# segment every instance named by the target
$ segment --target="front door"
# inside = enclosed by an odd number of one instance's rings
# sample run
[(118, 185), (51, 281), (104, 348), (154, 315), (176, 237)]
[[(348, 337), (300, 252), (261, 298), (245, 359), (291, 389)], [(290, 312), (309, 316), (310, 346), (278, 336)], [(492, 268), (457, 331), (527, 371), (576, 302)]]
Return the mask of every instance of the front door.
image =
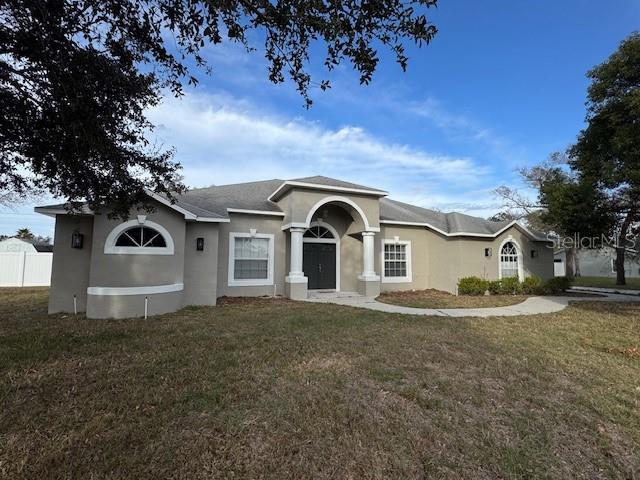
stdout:
[(336, 289), (336, 244), (322, 243), (304, 243), (303, 254), (303, 269), (304, 273), (308, 278), (308, 289)]

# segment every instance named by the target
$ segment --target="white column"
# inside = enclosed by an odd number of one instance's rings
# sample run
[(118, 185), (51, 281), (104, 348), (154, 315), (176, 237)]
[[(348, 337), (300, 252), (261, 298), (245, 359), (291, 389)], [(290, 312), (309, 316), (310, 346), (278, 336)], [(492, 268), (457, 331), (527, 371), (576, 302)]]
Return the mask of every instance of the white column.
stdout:
[(302, 265), (303, 267), (303, 235), (306, 229), (302, 228), (290, 228), (290, 271), (286, 281), (293, 282), (301, 282), (305, 280)]
[(374, 240), (375, 232), (362, 232), (363, 242), (363, 271), (360, 277), (363, 280), (377, 280), (380, 278), (375, 274), (374, 263)]

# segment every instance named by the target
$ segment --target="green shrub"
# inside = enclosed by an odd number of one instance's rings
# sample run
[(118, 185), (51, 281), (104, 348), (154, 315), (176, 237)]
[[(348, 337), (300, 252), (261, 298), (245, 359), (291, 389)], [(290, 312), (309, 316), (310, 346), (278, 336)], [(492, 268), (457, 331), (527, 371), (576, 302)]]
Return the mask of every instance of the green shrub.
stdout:
[(488, 289), (490, 294), (495, 295), (500, 294), (501, 290), (501, 280), (494, 280), (488, 282)]
[(524, 280), (521, 284), (521, 289), (522, 293), (532, 295), (541, 294), (543, 291), (541, 278), (535, 276), (531, 276), (524, 279)]
[(543, 288), (544, 293), (549, 294), (557, 294), (563, 292), (571, 286), (571, 282), (569, 278), (565, 277), (553, 277), (548, 280), (544, 283)]
[(509, 277), (507, 278), (503, 278), (500, 282), (500, 293), (504, 295), (513, 295), (521, 293), (521, 285), (517, 277)]
[(509, 277), (500, 280), (496, 280), (488, 282), (488, 289), (490, 294), (495, 295), (513, 295), (521, 293), (521, 285), (517, 277)]
[(487, 289), (488, 283), (487, 281), (478, 277), (472, 276), (470, 277), (466, 277), (459, 279), (458, 286), (458, 295), (484, 295)]

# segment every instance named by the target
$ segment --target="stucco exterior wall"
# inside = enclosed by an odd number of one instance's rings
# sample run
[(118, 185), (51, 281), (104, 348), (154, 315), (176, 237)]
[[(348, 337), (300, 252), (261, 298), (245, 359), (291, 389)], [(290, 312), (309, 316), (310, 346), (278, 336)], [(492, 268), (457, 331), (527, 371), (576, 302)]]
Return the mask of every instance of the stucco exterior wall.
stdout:
[[(275, 286), (275, 292), (280, 295), (284, 295), (285, 287), (285, 281), (288, 250), (285, 249), (287, 232), (282, 231), (282, 217), (260, 215), (230, 214), (231, 222), (219, 224), (218, 258), (218, 277), (217, 296), (254, 296), (273, 295)], [(274, 234), (274, 285), (254, 286), (228, 286), (229, 254), (229, 232), (249, 233), (250, 229), (256, 229), (257, 233)]]
[(124, 318), (139, 317), (144, 315), (145, 303), (145, 297), (147, 300), (147, 314), (150, 316), (173, 312), (178, 310), (183, 307), (183, 291), (159, 294), (137, 295), (116, 295), (101, 296), (89, 295), (89, 300), (87, 310), (87, 318)]
[[(523, 271), (524, 277), (537, 276), (544, 280), (553, 277), (553, 250), (543, 242), (533, 241), (517, 227), (512, 227), (494, 239), (477, 237), (447, 237), (421, 227), (383, 226), (380, 238), (393, 239), (396, 235), (401, 240), (411, 241), (412, 259), (412, 283), (382, 283), (382, 290), (387, 291), (431, 288), (455, 293), (458, 280), (463, 277), (474, 276), (493, 280), (499, 278), (499, 250), (502, 242), (509, 238), (513, 239), (522, 249)], [(492, 248), (492, 257), (485, 257), (485, 248)], [(534, 248), (537, 252), (537, 258), (531, 258), (531, 252)], [(378, 254), (380, 264), (382, 269), (382, 260)], [(377, 244), (381, 245), (380, 239)]]
[[(147, 220), (159, 224), (169, 232), (174, 244), (174, 255), (124, 254), (105, 254), (105, 244), (107, 237), (112, 230), (124, 221), (117, 219), (109, 219), (106, 214), (95, 215), (93, 225), (93, 243), (91, 251), (91, 270), (89, 278), (89, 287), (141, 287), (184, 284), (185, 239), (186, 223), (182, 215), (159, 203), (154, 203), (155, 211), (148, 213), (142, 210), (132, 209), (130, 218), (135, 219), (137, 215), (146, 215)], [(144, 316), (144, 298), (148, 298), (148, 314), (158, 314), (176, 310), (182, 307), (183, 291), (166, 293), (122, 295), (89, 294), (87, 301), (87, 318), (119, 318)]]
[[(381, 233), (375, 236), (375, 254), (376, 271), (381, 277), (381, 291), (390, 291), (433, 288), (429, 286), (431, 267), (429, 260), (430, 255), (431, 233), (422, 227), (415, 227), (409, 226), (403, 227), (383, 225)], [(405, 283), (385, 282), (382, 277), (384, 265), (382, 255), (383, 250), (382, 245), (383, 240), (393, 240), (397, 235), (401, 241), (411, 241), (411, 259), (412, 283)]]
[[(215, 305), (217, 296), (218, 270), (218, 256), (219, 224), (213, 223), (187, 223), (186, 228), (184, 267), (184, 305)], [(204, 238), (204, 251), (196, 251), (196, 242), (199, 237)]]
[[(362, 195), (344, 195), (331, 192), (297, 189), (291, 191), (279, 202), (287, 216), (230, 213), (230, 223), (187, 223), (182, 214), (157, 202), (155, 212), (131, 211), (131, 219), (139, 214), (167, 229), (174, 243), (174, 255), (130, 254), (105, 254), (105, 242), (110, 232), (123, 221), (109, 219), (106, 214), (89, 217), (57, 215), (50, 307), (51, 312), (72, 311), (74, 293), (77, 298), (79, 312), (86, 309), (88, 317), (97, 318), (142, 316), (147, 298), (148, 315), (175, 311), (185, 305), (215, 305), (218, 296), (267, 296), (285, 294), (285, 278), (289, 273), (290, 247), (290, 234), (281, 228), (292, 222), (299, 225), (320, 220), (336, 229), (340, 242), (340, 258), (339, 281), (341, 291), (363, 291), (358, 277), (363, 272), (363, 242), (361, 232), (366, 228), (361, 216), (353, 207), (344, 203), (321, 203), (328, 198), (339, 196), (356, 203), (368, 220), (369, 230), (382, 229), (374, 238), (374, 271), (383, 277), (382, 240), (396, 238), (411, 242), (411, 281), (406, 283), (386, 282), (383, 278), (380, 285), (372, 275), (365, 291), (384, 290), (437, 289), (455, 293), (459, 278), (473, 275), (496, 280), (499, 276), (499, 250), (503, 241), (510, 238), (521, 248), (523, 276), (535, 275), (545, 279), (553, 277), (553, 251), (544, 242), (532, 241), (519, 227), (513, 227), (496, 238), (448, 237), (423, 227), (379, 224), (379, 203), (377, 197)], [(273, 281), (268, 285), (245, 286), (229, 285), (229, 269), (230, 233), (249, 233), (254, 228), (258, 234), (270, 234), (274, 236)], [(80, 250), (71, 249), (71, 233), (76, 230), (85, 235), (84, 248)], [(135, 288), (169, 286), (181, 288), (165, 289), (166, 293), (142, 292)], [(196, 240), (199, 236), (205, 239), (204, 251), (196, 251)], [(114, 288), (130, 289), (113, 295)], [(493, 249), (490, 257), (485, 257), (485, 248)], [(536, 258), (532, 258), (531, 250), (537, 250)]]
[[(80, 313), (86, 311), (87, 299), (87, 289), (90, 275), (93, 227), (93, 217), (82, 216), (56, 215), (51, 284), (48, 309), (49, 313), (68, 312), (73, 312), (73, 296), (76, 295), (77, 309)], [(84, 235), (82, 249), (71, 249), (71, 237), (74, 230)]]
[(90, 286), (111, 287), (129, 287), (183, 283), (185, 234), (186, 224), (183, 216), (163, 205), (154, 203), (156, 210), (150, 214), (140, 211), (132, 210), (130, 219), (134, 219), (139, 214), (147, 216), (147, 220), (160, 224), (168, 231), (174, 241), (174, 255), (138, 255), (104, 254), (106, 236), (123, 221), (119, 220), (109, 219), (106, 214), (96, 215), (94, 219), (94, 239), (91, 258), (92, 271), (90, 277)]

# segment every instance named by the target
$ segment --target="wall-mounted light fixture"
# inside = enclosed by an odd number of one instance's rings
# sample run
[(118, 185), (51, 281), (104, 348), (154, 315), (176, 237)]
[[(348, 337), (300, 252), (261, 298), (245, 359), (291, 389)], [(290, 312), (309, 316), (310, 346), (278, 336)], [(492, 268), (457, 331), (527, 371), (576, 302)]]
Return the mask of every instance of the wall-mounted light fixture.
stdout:
[(531, 251), (531, 258), (537, 258), (538, 256), (538, 251), (534, 249), (532, 250)]
[(196, 240), (196, 250), (199, 251), (203, 251), (204, 249), (204, 238), (202, 237), (198, 237)]
[(82, 249), (83, 247), (83, 237), (85, 236), (77, 231), (72, 232), (71, 244), (71, 248), (78, 249)]
[(486, 248), (484, 249), (485, 253), (485, 257), (491, 257), (492, 255), (492, 248)]

